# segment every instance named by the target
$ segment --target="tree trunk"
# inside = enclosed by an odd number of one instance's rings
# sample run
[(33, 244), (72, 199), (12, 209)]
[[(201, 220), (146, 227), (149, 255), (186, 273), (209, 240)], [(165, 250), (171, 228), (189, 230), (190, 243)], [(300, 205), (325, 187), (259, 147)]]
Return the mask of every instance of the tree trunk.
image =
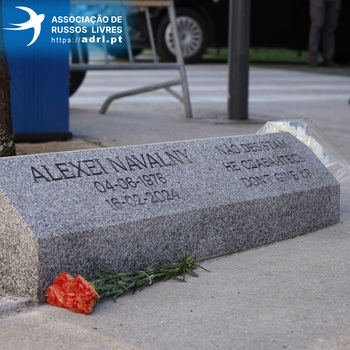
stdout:
[(10, 74), (5, 48), (3, 32), (2, 9), (2, 1), (0, 0), (0, 157), (15, 156), (16, 152), (14, 138), (14, 134), (11, 115), (10, 92)]

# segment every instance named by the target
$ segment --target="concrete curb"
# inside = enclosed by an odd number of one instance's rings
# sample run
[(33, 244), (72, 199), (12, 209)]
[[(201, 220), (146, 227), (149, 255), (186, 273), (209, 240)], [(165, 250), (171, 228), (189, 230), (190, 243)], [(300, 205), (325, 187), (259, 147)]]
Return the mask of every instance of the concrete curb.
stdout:
[(16, 312), (22, 311), (22, 310), (37, 306), (38, 304), (35, 300), (21, 297), (0, 297), (0, 315), (9, 314)]

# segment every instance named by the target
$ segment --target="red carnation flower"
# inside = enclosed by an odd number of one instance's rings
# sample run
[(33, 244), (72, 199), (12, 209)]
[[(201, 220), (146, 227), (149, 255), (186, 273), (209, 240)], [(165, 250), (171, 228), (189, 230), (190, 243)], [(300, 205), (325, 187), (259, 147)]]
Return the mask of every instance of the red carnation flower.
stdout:
[(79, 275), (75, 278), (70, 275), (70, 273), (62, 273), (56, 277), (53, 285), (49, 286), (46, 293), (47, 301), (52, 305), (69, 309), (76, 312), (87, 314), (91, 313), (99, 298), (98, 294), (92, 284)]

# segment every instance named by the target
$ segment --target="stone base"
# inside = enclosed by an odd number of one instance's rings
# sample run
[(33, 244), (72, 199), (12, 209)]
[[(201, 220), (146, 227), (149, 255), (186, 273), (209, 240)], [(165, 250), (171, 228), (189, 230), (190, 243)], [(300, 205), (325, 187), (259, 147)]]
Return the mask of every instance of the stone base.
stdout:
[(340, 188), (338, 183), (310, 149), (288, 133), (235, 137), (58, 153), (0, 159), (0, 264), (1, 292), (43, 300), (46, 288), (60, 272), (68, 272), (92, 276), (94, 271), (108, 268), (123, 271), (153, 267), (160, 264), (179, 260), (185, 255), (191, 255), (200, 260), (264, 245), (310, 232), (337, 223), (339, 219)]

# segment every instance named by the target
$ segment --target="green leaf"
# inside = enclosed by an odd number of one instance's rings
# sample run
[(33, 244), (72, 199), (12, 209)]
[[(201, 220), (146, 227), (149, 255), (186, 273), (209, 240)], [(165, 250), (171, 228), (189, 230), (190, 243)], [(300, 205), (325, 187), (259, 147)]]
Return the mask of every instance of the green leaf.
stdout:
[(131, 291), (133, 295), (138, 290), (143, 290), (144, 288), (161, 281), (172, 279), (179, 282), (185, 282), (185, 277), (187, 273), (194, 277), (198, 277), (197, 273), (193, 272), (193, 269), (199, 267), (209, 272), (206, 268), (201, 267), (199, 263), (195, 263), (192, 257), (184, 258), (179, 262), (174, 262), (164, 266), (153, 269), (143, 270), (140, 271), (136, 270), (126, 273), (120, 273), (109, 270), (96, 272), (96, 274), (99, 278), (91, 282), (100, 296), (100, 299), (106, 298), (111, 296), (114, 301), (121, 295)]
[(182, 282), (186, 282), (182, 277), (182, 279), (174, 276), (170, 278), (176, 281)]

